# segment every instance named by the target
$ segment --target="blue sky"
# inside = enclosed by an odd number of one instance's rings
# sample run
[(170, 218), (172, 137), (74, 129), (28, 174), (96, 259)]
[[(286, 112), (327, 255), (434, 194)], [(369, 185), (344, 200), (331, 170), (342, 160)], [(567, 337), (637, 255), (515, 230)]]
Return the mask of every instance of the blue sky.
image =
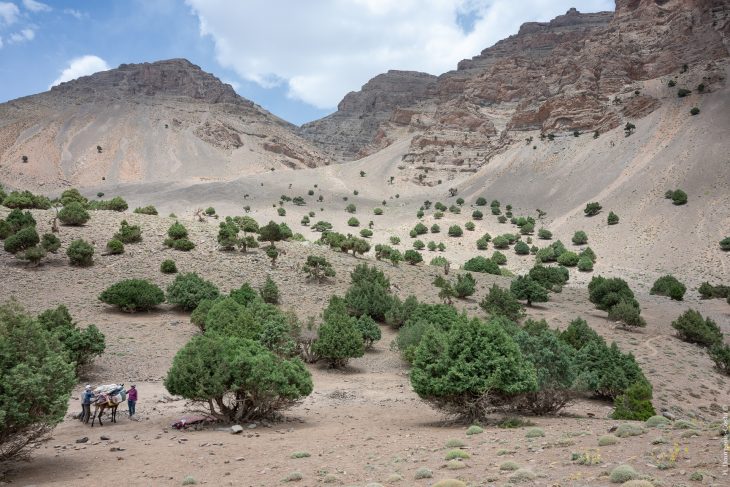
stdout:
[[(389, 69), (410, 69), (439, 74), (453, 68), (460, 59), (470, 57), (515, 31), (525, 21), (547, 21), (577, 3), (581, 11), (612, 10), (613, 0), (521, 0), (521, 8), (515, 10), (513, 0), (171, 0), (50, 1), (28, 0), (0, 0), (0, 102), (44, 91), (66, 71), (67, 77), (121, 64), (184, 57), (233, 85), (237, 92), (296, 125), (334, 112), (337, 103), (348, 91), (359, 89), (368, 79)], [(93, 62), (71, 64), (87, 55)]]

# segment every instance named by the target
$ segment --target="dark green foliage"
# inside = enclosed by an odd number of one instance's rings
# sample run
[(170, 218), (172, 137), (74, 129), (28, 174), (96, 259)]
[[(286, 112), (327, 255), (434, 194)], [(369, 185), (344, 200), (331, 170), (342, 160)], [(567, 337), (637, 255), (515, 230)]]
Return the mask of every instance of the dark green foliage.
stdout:
[(509, 246), (509, 241), (506, 237), (502, 235), (503, 236), (498, 236), (493, 239), (492, 242), (494, 246), (495, 249), (507, 249)]
[(726, 251), (730, 251), (730, 237), (726, 237), (719, 242), (721, 250)]
[(475, 227), (474, 223), (470, 221), (468, 222), (466, 222), (464, 226), (466, 230), (470, 231), (474, 231)]
[(178, 352), (164, 382), (166, 389), (171, 393), (208, 407), (211, 415), (227, 421), (238, 422), (271, 417), (278, 411), (288, 408), (311, 393), (313, 387), (310, 374), (299, 359), (283, 360), (255, 341), (234, 336), (229, 337), (214, 333), (195, 336)]
[(594, 264), (597, 259), (597, 257), (595, 253), (590, 247), (587, 247), (581, 251), (579, 255), (580, 258), (586, 258), (591, 260)]
[(178, 274), (173, 282), (167, 287), (167, 301), (172, 304), (177, 305), (187, 311), (193, 311), (203, 299), (216, 299), (219, 295), (219, 290), (215, 285), (203, 279), (195, 273)]
[(4, 240), (10, 236), (14, 233), (9, 224), (4, 219), (0, 219), (0, 240)]
[(612, 321), (621, 323), (624, 326), (633, 327), (646, 327), (646, 322), (640, 315), (640, 309), (631, 302), (621, 301), (610, 308), (608, 312), (608, 319)]
[(488, 248), (488, 243), (489, 241), (485, 239), (483, 237), (478, 239), (477, 238), (476, 245), (477, 249), (480, 250), (487, 250)]
[(12, 192), (4, 198), (2, 204), (7, 207), (13, 209), (51, 209), (51, 202), (47, 197), (40, 195), (35, 195), (28, 190), (20, 192), (16, 191)]
[(405, 301), (401, 302), (397, 296), (394, 296), (392, 300), (390, 309), (386, 312), (384, 317), (385, 323), (395, 328), (400, 328), (406, 321), (408, 319), (419, 304), (417, 298), (411, 295), (407, 297)]
[(631, 135), (634, 131), (636, 128), (635, 124), (632, 123), (628, 121), (624, 127), (625, 136), (627, 137)]
[(682, 301), (687, 287), (671, 275), (666, 275), (657, 279), (650, 290), (650, 294), (654, 294), (663, 296), (667, 296), (674, 300)]
[(529, 276), (518, 276), (517, 279), (513, 280), (510, 286), (510, 291), (517, 299), (526, 300), (528, 306), (531, 306), (533, 302), (548, 302), (548, 293), (546, 289), (528, 275)]
[(701, 295), (703, 299), (715, 298), (719, 298), (723, 299), (730, 298), (730, 286), (723, 285), (719, 285), (713, 286), (707, 282), (703, 282), (698, 290)]
[(163, 292), (158, 286), (143, 279), (129, 279), (115, 283), (109, 287), (99, 295), (99, 300), (107, 304), (118, 306), (122, 311), (127, 312), (146, 311), (151, 309), (164, 302), (165, 297)]
[(261, 297), (265, 303), (274, 304), (278, 304), (280, 300), (280, 295), (278, 287), (271, 277), (272, 276), (268, 276), (263, 286), (259, 290)]
[(616, 397), (614, 404), (614, 410), (611, 416), (613, 419), (622, 420), (644, 421), (657, 414), (651, 403), (652, 395), (652, 386), (647, 382), (641, 381), (631, 385), (622, 395)]
[(107, 253), (114, 255), (120, 254), (124, 253), (124, 245), (121, 241), (116, 239), (113, 239), (107, 242), (106, 247)]
[(364, 340), (361, 332), (357, 325), (357, 320), (349, 315), (347, 311), (348, 306), (342, 298), (334, 296), (330, 299), (328, 307), (324, 312), (324, 321), (318, 331), (318, 338), (313, 347), (314, 352), (322, 358), (328, 361), (331, 367), (338, 367), (346, 365), (350, 358), (361, 357), (364, 353)]
[(560, 333), (560, 339), (577, 350), (579, 350), (589, 343), (595, 341), (601, 341), (602, 339), (587, 323), (583, 318), (575, 318), (564, 331)]
[(70, 202), (59, 211), (58, 216), (59, 220), (65, 225), (78, 226), (85, 224), (90, 218), (89, 214), (81, 203), (75, 202)]
[(347, 224), (350, 226), (356, 227), (360, 225), (358, 218), (352, 217), (348, 220)]
[(404, 260), (411, 265), (415, 265), (424, 261), (421, 253), (413, 249), (405, 250), (404, 256)]
[(307, 276), (320, 282), (329, 277), (335, 277), (335, 271), (330, 262), (323, 257), (311, 255), (309, 255), (302, 269)]
[(572, 242), (576, 245), (582, 245), (587, 243), (588, 241), (588, 237), (586, 233), (584, 231), (580, 230), (575, 232), (573, 237), (572, 238)]
[(542, 228), (538, 230), (538, 238), (548, 240), (552, 239), (552, 232), (544, 228)]
[(599, 213), (602, 208), (602, 206), (597, 202), (592, 202), (587, 204), (585, 209), (584, 210), (585, 215), (590, 217), (595, 215)]
[(624, 279), (616, 278), (605, 278), (601, 276), (593, 277), (588, 286), (590, 301), (595, 304), (598, 309), (608, 311), (614, 306), (620, 302), (625, 301), (632, 304), (638, 308), (639, 306), (635, 299), (633, 293)]
[(140, 242), (142, 238), (141, 228), (137, 225), (129, 225), (126, 220), (122, 220), (119, 231), (114, 235), (114, 239), (118, 240), (126, 244)]
[(464, 274), (458, 274), (456, 277), (456, 281), (453, 286), (454, 295), (458, 298), (462, 299), (474, 294), (475, 290), (476, 283), (474, 277), (469, 273)]
[(577, 267), (579, 271), (584, 272), (589, 272), (593, 270), (593, 262), (590, 258), (586, 257), (580, 257), (577, 263)]
[(686, 204), (688, 200), (688, 196), (687, 195), (683, 190), (679, 189), (672, 191), (672, 198), (671, 198), (674, 205), (682, 205)]
[(373, 233), (373, 231), (369, 229), (365, 228), (360, 230), (360, 236), (364, 238), (368, 238), (372, 237)]
[(134, 213), (149, 215), (158, 215), (158, 211), (157, 210), (154, 206), (150, 205), (143, 207), (138, 207), (133, 210)]
[(41, 246), (46, 252), (54, 253), (58, 251), (61, 245), (60, 239), (53, 234), (46, 233), (42, 236), (41, 241)]
[(518, 300), (510, 290), (503, 289), (494, 284), (490, 289), (488, 294), (482, 300), (478, 305), (490, 316), (502, 316), (512, 321), (517, 322), (524, 316), (524, 307)]
[(77, 188), (72, 188), (62, 192), (60, 199), (60, 203), (65, 206), (73, 202), (80, 203), (84, 208), (88, 203), (88, 198), (81, 195)]
[(415, 303), (411, 309), (410, 314), (398, 333), (395, 343), (402, 356), (407, 362), (412, 363), (415, 356), (415, 352), (421, 340), (428, 330), (432, 328), (436, 328), (440, 330), (449, 330), (455, 321), (467, 319), (465, 315), (459, 315), (455, 308), (449, 305), (443, 304), (431, 305)]
[(495, 251), (492, 255), (491, 260), (498, 265), (505, 265), (507, 262), (507, 257), (502, 253), (498, 251)]
[(730, 375), (730, 346), (722, 343), (713, 344), (708, 351), (710, 357), (714, 362), (717, 368), (726, 375)]
[(268, 224), (259, 228), (259, 241), (268, 241), (270, 244), (270, 246), (274, 246), (274, 243), (283, 239), (282, 230), (280, 226), (271, 220)]
[(559, 339), (557, 335), (549, 329), (546, 321), (536, 322), (528, 320), (523, 331), (519, 331), (513, 335), (525, 359), (531, 363), (536, 371), (538, 387), (537, 391), (528, 392), (521, 396), (517, 407), (522, 410), (526, 410), (539, 415), (557, 412), (568, 404), (576, 395), (574, 388), (574, 383), (577, 373), (575, 366), (575, 357), (576, 351), (566, 343)]
[(632, 354), (623, 354), (614, 342), (609, 347), (601, 337), (587, 342), (576, 354), (576, 368), (578, 375), (575, 383), (577, 388), (599, 398), (608, 399), (614, 399), (625, 392), (631, 386), (639, 382), (647, 382), (640, 368)]
[[(36, 221), (29, 211), (24, 212), (18, 209), (13, 209), (6, 218), (5, 221), (9, 228), (11, 234), (16, 232), (23, 228), (36, 226)], [(5, 238), (10, 235), (6, 235)]]
[(14, 254), (31, 248), (40, 243), (40, 238), (34, 226), (30, 227), (26, 227), (22, 228), (12, 235), (11, 235), (5, 239), (4, 246), (5, 251)]
[(526, 223), (520, 227), (520, 233), (523, 235), (529, 235), (533, 233), (534, 231), (534, 223), (530, 222)]
[(191, 241), (187, 239), (188, 233), (187, 229), (180, 223), (177, 221), (171, 225), (167, 233), (168, 237), (164, 242), (165, 245), (176, 250), (185, 251), (191, 251), (195, 246)]
[(535, 369), (522, 355), (517, 345), (505, 330), (496, 322), (485, 323), (475, 319), (470, 321), (458, 319), (446, 332), (434, 327), (427, 331), (416, 350), (411, 373), (411, 384), (418, 395), (438, 408), (462, 418), (472, 420), (485, 418), (487, 414), (508, 404), (514, 397), (538, 389)]
[(478, 206), (485, 206), (486, 204), (486, 199), (482, 197), (478, 197), (476, 200), (475, 205)]
[(607, 220), (608, 225), (614, 225), (619, 223), (619, 217), (612, 211), (610, 211), (608, 215)]
[[(415, 240), (413, 243), (413, 248), (417, 250), (422, 250), (425, 246), (425, 244), (420, 240)], [(435, 243), (434, 246), (435, 248)]]
[(677, 94), (679, 98), (682, 98), (687, 96), (692, 93), (692, 91), (685, 88), (679, 88)]
[(11, 301), (0, 307), (0, 462), (25, 457), (48, 438), (53, 428), (65, 418), (71, 391), (75, 383), (74, 365), (58, 336), (44, 327), (39, 321), (31, 317), (16, 303)]
[(232, 290), (229, 296), (241, 305), (245, 306), (249, 306), (253, 302), (259, 299), (259, 294), (247, 283), (243, 283), (240, 288)]
[(572, 267), (577, 265), (579, 260), (579, 256), (575, 253), (570, 251), (566, 251), (559, 255), (557, 259), (558, 264), (568, 267)]
[(483, 216), (483, 213), (479, 210), (474, 210), (472, 213), (472, 218), (475, 220), (482, 220)]
[(240, 228), (229, 216), (225, 221), (219, 223), (219, 231), (217, 237), (217, 241), (222, 250), (230, 251), (235, 249), (239, 242), (238, 235)]
[(689, 309), (672, 322), (672, 326), (677, 332), (677, 336), (682, 340), (691, 343), (695, 343), (705, 347), (709, 347), (723, 342), (723, 334), (715, 322), (709, 318), (703, 318), (701, 314), (693, 309)]
[(420, 223), (417, 223), (413, 229), (413, 232), (417, 235), (423, 235), (427, 233), (428, 233), (428, 229), (424, 224), (419, 222)]
[(95, 357), (99, 356), (105, 351), (105, 337), (94, 324), (90, 325), (83, 329), (79, 328), (78, 324), (74, 322), (66, 306), (61, 305), (54, 309), (47, 310), (38, 316), (38, 320), (43, 327), (59, 339), (69, 358), (74, 365), (76, 374), (93, 361)]
[(556, 267), (537, 264), (529, 272), (530, 277), (546, 289), (553, 289), (554, 286), (562, 286), (569, 280), (569, 270), (561, 266)]
[(170, 259), (166, 259), (161, 263), (160, 270), (162, 273), (169, 274), (177, 273), (177, 269), (175, 261)]
[(93, 265), (94, 248), (87, 242), (82, 239), (78, 239), (73, 241), (69, 246), (66, 253), (72, 266), (84, 267)]
[(390, 283), (383, 273), (375, 267), (370, 267), (365, 264), (360, 264), (355, 268), (351, 274), (351, 285), (345, 296), (345, 302), (350, 313), (357, 317), (364, 315), (368, 315), (377, 321), (384, 321), (386, 312), (390, 309), (393, 299), (389, 291)]
[(470, 259), (463, 265), (463, 269), (467, 271), (487, 273), (497, 275), (501, 275), (501, 271), (499, 267), (496, 263), (489, 259), (481, 256), (477, 256)]
[(694, 107), (690, 110), (690, 114), (693, 116), (698, 115), (700, 113), (700, 109), (698, 107)]
[(39, 265), (43, 258), (45, 258), (47, 254), (46, 250), (40, 246), (35, 246), (29, 248), (23, 252), (21, 252), (18, 256), (20, 259), (28, 261), (33, 267)]
[(370, 349), (375, 342), (381, 340), (381, 330), (375, 321), (367, 315), (362, 315), (355, 323), (356, 327), (362, 335), (363, 343), (366, 350)]

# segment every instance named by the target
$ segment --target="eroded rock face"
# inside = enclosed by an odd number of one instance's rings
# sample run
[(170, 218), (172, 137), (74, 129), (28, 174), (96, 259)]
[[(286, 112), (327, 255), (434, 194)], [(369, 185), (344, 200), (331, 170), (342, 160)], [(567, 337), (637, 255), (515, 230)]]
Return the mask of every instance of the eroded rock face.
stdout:
[[(730, 4), (725, 0), (616, 0), (616, 12), (580, 13), (574, 8), (549, 22), (531, 22), (522, 25), (518, 33), (489, 47), (473, 58), (461, 61), (456, 70), (444, 74), (421, 91), (417, 99), (395, 98), (377, 105), (379, 117), (371, 117), (367, 100), (377, 100), (391, 88), (376, 81), (386, 74), (375, 78), (359, 92), (348, 94), (335, 114), (307, 126), (307, 137), (317, 141), (327, 139), (330, 150), (350, 155), (368, 153), (380, 147), (405, 126), (414, 133), (409, 154), (404, 155), (404, 161), (413, 164), (414, 181), (419, 171), (428, 171), (436, 179), (439, 170), (459, 171), (478, 167), (507, 145), (521, 139), (526, 131), (560, 134), (612, 129), (631, 119), (643, 117), (660, 106), (660, 99), (642, 93), (645, 82), (682, 72), (685, 64), (707, 83), (723, 82), (721, 63), (727, 61), (730, 29)], [(335, 135), (335, 126), (322, 122), (330, 120), (357, 128), (364, 116), (369, 128), (352, 136), (348, 131)], [(425, 184), (429, 180), (421, 175), (419, 181)]]
[[(409, 71), (399, 71), (391, 70), (372, 79), (365, 84), (360, 91), (348, 93), (338, 105), (338, 111), (322, 119), (303, 125), (300, 133), (306, 138), (327, 149), (340, 158), (349, 159), (364, 155), (368, 152), (366, 148), (376, 140), (380, 124), (388, 120), (399, 107), (407, 107), (431, 96), (436, 85), (436, 77), (425, 73)], [(408, 118), (406, 114), (400, 114), (398, 118), (401, 124), (407, 123)]]
[(210, 103), (253, 103), (238, 96), (230, 85), (222, 83), (217, 77), (205, 72), (199, 67), (184, 59), (172, 59), (152, 63), (124, 64), (115, 69), (100, 72), (52, 87), (50, 92), (71, 96), (88, 96), (91, 92), (106, 97), (125, 97), (138, 95), (153, 96), (159, 95), (174, 97), (183, 97)]

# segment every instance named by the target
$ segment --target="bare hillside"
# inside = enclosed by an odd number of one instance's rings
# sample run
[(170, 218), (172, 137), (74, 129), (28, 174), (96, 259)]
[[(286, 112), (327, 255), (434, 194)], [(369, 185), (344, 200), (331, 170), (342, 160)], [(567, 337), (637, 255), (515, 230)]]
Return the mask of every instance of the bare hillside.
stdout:
[(19, 99), (0, 105), (0, 181), (11, 187), (34, 188), (56, 188), (72, 186), (88, 186), (102, 182), (196, 181), (234, 178), (246, 174), (278, 169), (313, 167), (327, 163), (328, 159), (316, 147), (293, 134), (293, 126), (236, 94), (231, 87), (187, 61), (177, 60), (128, 65), (61, 84), (48, 92)]

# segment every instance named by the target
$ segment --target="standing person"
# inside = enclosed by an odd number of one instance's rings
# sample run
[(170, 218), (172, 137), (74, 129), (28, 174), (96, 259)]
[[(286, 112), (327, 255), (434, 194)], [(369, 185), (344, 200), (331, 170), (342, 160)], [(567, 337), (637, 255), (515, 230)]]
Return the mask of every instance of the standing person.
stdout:
[(131, 385), (130, 389), (127, 392), (127, 397), (129, 416), (131, 419), (135, 413), (136, 403), (138, 398), (138, 394), (135, 385)]
[(93, 391), (91, 390), (91, 386), (87, 384), (84, 391), (82, 395), (82, 412), (81, 421), (87, 424), (90, 417), (90, 408), (94, 395)]

